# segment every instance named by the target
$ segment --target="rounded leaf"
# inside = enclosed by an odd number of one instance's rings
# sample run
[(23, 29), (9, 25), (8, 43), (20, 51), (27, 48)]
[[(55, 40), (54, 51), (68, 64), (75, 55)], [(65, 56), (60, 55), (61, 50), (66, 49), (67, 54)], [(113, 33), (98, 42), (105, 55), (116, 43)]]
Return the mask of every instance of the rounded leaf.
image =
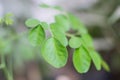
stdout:
[(29, 38), (29, 40), (33, 46), (38, 46), (42, 44), (45, 39), (45, 34), (44, 30), (41, 25), (39, 25), (30, 30), (28, 38)]
[(97, 70), (101, 70), (102, 61), (100, 56), (99, 53), (94, 50), (90, 50), (89, 53), (94, 64)]
[(44, 45), (42, 49), (42, 55), (47, 62), (53, 66), (57, 68), (63, 67), (66, 63), (68, 58), (68, 53), (66, 47), (63, 46), (58, 40), (54, 38), (51, 38), (47, 40)]
[(91, 62), (91, 60), (90, 56), (89, 56), (87, 51), (83, 48), (83, 46), (82, 46), (79, 48), (75, 49), (75, 51), (73, 55), (73, 63), (76, 70), (80, 73), (85, 73), (89, 70)]
[(68, 14), (69, 18), (71, 24), (73, 29), (77, 30), (81, 33), (79, 34), (85, 34), (89, 32), (87, 30), (83, 23), (81, 23), (81, 22), (77, 17), (72, 14)]
[(49, 28), (49, 26), (46, 22), (42, 22), (40, 23), (44, 29), (45, 30)]
[(57, 23), (52, 23), (54, 24), (51, 24), (50, 28), (52, 32), (52, 34), (63, 46), (67, 46), (68, 45), (68, 41), (66, 37), (64, 31), (63, 33), (63, 29), (62, 31), (60, 27)]
[(81, 39), (82, 39), (84, 43), (85, 43), (87, 47), (92, 48), (94, 48), (93, 41), (92, 37), (88, 34), (83, 34)]
[(69, 41), (69, 46), (72, 48), (79, 48), (81, 45), (81, 41), (79, 37), (72, 37)]
[(65, 15), (59, 14), (61, 15), (56, 15), (55, 18), (56, 23), (61, 26), (59, 27), (62, 28), (63, 31), (68, 31), (70, 29), (70, 25), (69, 21)]
[(28, 19), (25, 23), (27, 27), (34, 27), (40, 24), (40, 21), (36, 19)]

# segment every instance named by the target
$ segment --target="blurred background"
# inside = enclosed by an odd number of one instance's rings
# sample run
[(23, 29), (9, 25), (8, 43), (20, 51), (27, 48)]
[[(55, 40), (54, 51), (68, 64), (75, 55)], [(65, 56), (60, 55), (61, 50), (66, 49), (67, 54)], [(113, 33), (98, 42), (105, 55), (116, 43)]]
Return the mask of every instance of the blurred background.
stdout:
[[(73, 13), (85, 24), (93, 38), (94, 38), (94, 43), (96, 50), (98, 50), (102, 56), (107, 62), (109, 65), (111, 70), (109, 73), (103, 70), (97, 72), (93, 64), (91, 68), (88, 73), (84, 74), (80, 74), (76, 72), (74, 68), (71, 60), (71, 56), (72, 54), (69, 55), (69, 59), (67, 64), (64, 68), (58, 69), (56, 69), (51, 66), (43, 60), (40, 54), (40, 49), (34, 48), (29, 44), (25, 36), (20, 39), (20, 41), (17, 37), (16, 39), (11, 41), (11, 42), (8, 46), (7, 44), (6, 51), (5, 49), (7, 55), (6, 57), (6, 61), (8, 64), (9, 68), (13, 70), (14, 80), (120, 80), (120, 0), (0, 0), (0, 17), (4, 16), (4, 14), (8, 13), (12, 13), (13, 15), (14, 23), (12, 26), (3, 28), (4, 27), (0, 27), (0, 38), (4, 39), (4, 42), (6, 42), (13, 37), (18, 35), (26, 31), (27, 29), (24, 24), (26, 19), (31, 18), (31, 17), (39, 19), (41, 21), (45, 21), (49, 23), (54, 22), (54, 15), (59, 13), (58, 11), (47, 9), (40, 8), (39, 5), (40, 4), (44, 3), (52, 6), (56, 6), (56, 5), (61, 7), (66, 11)], [(0, 71), (0, 80), (6, 80), (5, 76), (2, 69)], [(70, 54), (74, 51), (68, 48)], [(9, 65), (12, 63), (14, 65)], [(2, 45), (1, 41), (0, 45)], [(10, 55), (13, 54), (15, 55)]]

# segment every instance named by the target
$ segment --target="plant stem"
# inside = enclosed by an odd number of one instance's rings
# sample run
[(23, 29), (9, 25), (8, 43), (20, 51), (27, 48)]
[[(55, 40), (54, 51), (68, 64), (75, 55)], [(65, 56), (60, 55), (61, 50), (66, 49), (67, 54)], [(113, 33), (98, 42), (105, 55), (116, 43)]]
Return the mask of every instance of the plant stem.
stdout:
[(3, 70), (7, 79), (8, 80), (13, 80), (13, 78), (9, 71), (8, 70), (6, 66), (3, 68)]
[(69, 37), (73, 37), (75, 35), (73, 34), (66, 33), (66, 36)]
[(2, 65), (3, 63), (4, 67), (2, 68), (7, 79), (8, 80), (13, 80), (13, 77), (10, 73), (6, 66), (5, 59), (5, 57), (3, 53), (1, 56)]

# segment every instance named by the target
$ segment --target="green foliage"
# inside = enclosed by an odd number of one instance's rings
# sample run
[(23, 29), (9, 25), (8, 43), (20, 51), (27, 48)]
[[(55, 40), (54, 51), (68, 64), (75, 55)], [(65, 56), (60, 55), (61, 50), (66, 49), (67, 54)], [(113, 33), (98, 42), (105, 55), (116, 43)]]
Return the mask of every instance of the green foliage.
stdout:
[(40, 4), (39, 6), (43, 8), (49, 8), (58, 10), (62, 11), (63, 9), (61, 7), (57, 6), (52, 6), (45, 4)]
[(92, 59), (93, 63), (94, 63), (97, 70), (101, 70), (101, 64), (102, 66), (101, 61), (102, 61), (100, 55), (94, 50), (90, 50), (90, 52), (89, 53)]
[(49, 26), (46, 22), (42, 22), (40, 23), (41, 25), (44, 29), (45, 30), (46, 30), (50, 27)]
[[(31, 29), (31, 34), (29, 34), (33, 37), (30, 38), (31, 42), (35, 44), (36, 46), (40, 44), (42, 42), (41, 46), (42, 52), (43, 57), (48, 63), (57, 68), (61, 68), (62, 67), (67, 63), (68, 55), (66, 47), (68, 46), (74, 49), (73, 58), (73, 63), (76, 70), (80, 73), (84, 73), (88, 72), (89, 69), (91, 64), (91, 60), (93, 62), (97, 70), (101, 70), (101, 67), (105, 68), (108, 72), (109, 68), (105, 62), (104, 63), (101, 57), (96, 50), (94, 50), (93, 40), (91, 36), (89, 34), (86, 27), (84, 25), (77, 17), (72, 14), (64, 12), (66, 13), (64, 14), (60, 14), (55, 16), (55, 22), (48, 25), (47, 24), (45, 21), (44, 24), (40, 22), (35, 21), (33, 19), (32, 23), (30, 20), (26, 21), (28, 27), (31, 26), (36, 28)], [(43, 31), (47, 29), (51, 34), (50, 40), (49, 38), (44, 39), (46, 38), (44, 37), (45, 33), (45, 32)], [(48, 5), (43, 4), (42, 7), (46, 8), (50, 8), (54, 9), (55, 8)], [(35, 27), (37, 24), (41, 24), (40, 25), (39, 27)], [(73, 33), (71, 33), (71, 30), (75, 32)], [(66, 38), (69, 37), (70, 37), (70, 39)], [(33, 21), (36, 23), (34, 24)], [(44, 28), (44, 30), (43, 29), (41, 28)], [(69, 46), (68, 44), (69, 41)]]
[(89, 70), (91, 62), (91, 59), (87, 51), (87, 49), (86, 51), (82, 45), (81, 47), (80, 47), (76, 49), (75, 50), (73, 56), (73, 63), (76, 69), (79, 73), (85, 73)]
[(39, 23), (40, 25), (40, 21), (36, 19), (29, 19), (24, 23), (29, 27), (34, 27), (38, 25)]
[(81, 45), (80, 38), (78, 37), (73, 36), (73, 38), (72, 36), (70, 40), (69, 41), (69, 46), (72, 48), (79, 48)]
[(52, 33), (52, 36), (56, 38), (56, 39), (60, 41), (63, 46), (67, 46), (68, 45), (68, 41), (63, 31), (64, 30), (59, 29), (58, 27), (62, 28), (56, 23), (53, 23), (53, 25), (52, 23), (50, 27), (52, 28), (50, 28)]
[(107, 63), (103, 60), (102, 61), (102, 66), (106, 71), (110, 72), (110, 69)]
[[(6, 62), (4, 58), (12, 53), (12, 57), (16, 60), (14, 62), (17, 66), (21, 64), (25, 61), (32, 60), (30, 59), (35, 59), (36, 54), (33, 52), (36, 52), (38, 50), (40, 51), (37, 53), (41, 53), (44, 59), (50, 64), (56, 68), (60, 68), (65, 66), (67, 62), (68, 58), (68, 53), (67, 48), (68, 46), (72, 49), (74, 50), (73, 57), (73, 63), (76, 70), (80, 73), (84, 73), (88, 72), (90, 68), (91, 62), (93, 62), (97, 70), (101, 70), (101, 66), (102, 67), (107, 71), (110, 71), (109, 67), (106, 62), (102, 59), (98, 52), (94, 49), (93, 40), (89, 33), (88, 33), (87, 29), (84, 25), (77, 17), (72, 14), (64, 12), (60, 12), (62, 13), (55, 16), (55, 22), (53, 23), (48, 24), (47, 22), (42, 22), (36, 19), (32, 19), (34, 18), (29, 19), (25, 22), (26, 26), (30, 29), (27, 32), (28, 39), (26, 41), (26, 36), (25, 34), (20, 35), (16, 33), (14, 36), (10, 36), (10, 38), (6, 38), (4, 35), (5, 38), (4, 38), (0, 36), (0, 54), (1, 60), (0, 69), (6, 70), (8, 80), (12, 80), (12, 77), (10, 77), (10, 73), (6, 66)], [(7, 14), (2, 18), (0, 18), (0, 24), (4, 24), (9, 25), (13, 24), (13, 22), (11, 18), (12, 16), (12, 14)], [(43, 4), (44, 5), (40, 5), (45, 8), (49, 8), (56, 9), (61, 11), (62, 9), (57, 6), (51, 6)], [(46, 30), (50, 32), (51, 35), (48, 37), (46, 37)], [(5, 27), (4, 28), (4, 29), (7, 33), (6, 33), (8, 37), (8, 33), (7, 31), (8, 27), (9, 26)], [(9, 60), (8, 65), (11, 65), (10, 61)], [(9, 29), (13, 30), (12, 27), (9, 27)], [(16, 44), (11, 44), (14, 42)], [(11, 33), (9, 33), (9, 34), (13, 34)], [(25, 40), (21, 40), (24, 39), (25, 39)], [(13, 47), (14, 45), (14, 49)]]
[(60, 28), (62, 28), (63, 31), (68, 31), (70, 28), (70, 24), (66, 16), (61, 14), (56, 16), (55, 15), (55, 20), (58, 26), (59, 24)]
[(92, 37), (88, 34), (85, 34), (81, 35), (81, 37), (85, 45), (90, 48), (94, 48)]
[(0, 18), (0, 24), (5, 23), (7, 25), (12, 25), (13, 24), (13, 20), (10, 18), (14, 15), (10, 13), (7, 14), (4, 14), (6, 15), (2, 18)]
[(85, 48), (89, 53), (90, 56), (93, 62), (94, 63), (97, 70), (101, 70), (101, 64), (102, 66), (101, 62), (102, 60), (99, 54), (98, 55), (98, 51), (97, 53), (94, 49), (92, 37), (88, 34), (86, 34), (82, 35), (82, 36), (81, 40), (82, 38), (81, 42)]
[(8, 14), (6, 14), (4, 18), (5, 23), (8, 25), (14, 24), (13, 23), (13, 19), (12, 21), (10, 17), (12, 17), (14, 15), (10, 13)]
[(86, 28), (82, 22), (81, 24), (81, 22), (77, 17), (72, 14), (69, 13), (68, 15), (69, 19), (70, 22), (72, 27), (74, 30), (78, 30), (78, 31), (81, 35), (84, 34), (88, 33), (88, 32)]
[(29, 33), (29, 37), (28, 35), (29, 40), (33, 46), (40, 46), (43, 42), (45, 39), (45, 34), (44, 30), (41, 25), (37, 25), (37, 26), (31, 29)]
[(63, 46), (58, 40), (54, 38), (51, 38), (49, 39), (45, 42), (43, 47), (42, 50), (42, 54), (45, 60), (50, 64), (57, 68), (61, 68), (62, 67), (66, 64), (68, 57), (68, 55), (66, 47)]

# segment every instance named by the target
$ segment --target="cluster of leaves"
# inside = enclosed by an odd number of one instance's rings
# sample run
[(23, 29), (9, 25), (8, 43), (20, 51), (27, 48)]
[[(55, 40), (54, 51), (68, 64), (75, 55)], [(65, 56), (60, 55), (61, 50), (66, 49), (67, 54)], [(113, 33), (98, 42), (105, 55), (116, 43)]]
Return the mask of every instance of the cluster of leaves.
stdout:
[[(97, 70), (101, 70), (101, 68), (102, 66), (105, 70), (109, 71), (109, 67), (96, 50), (94, 49), (92, 37), (89, 34), (87, 30), (80, 20), (72, 14), (70, 13), (68, 13), (64, 12), (66, 13), (62, 13), (55, 16), (55, 22), (50, 24), (49, 24), (46, 22), (42, 22), (36, 19), (28, 19), (25, 24), (29, 27), (29, 29), (28, 38), (26, 40), (26, 35), (22, 34), (23, 35), (19, 35), (16, 33), (11, 33), (12, 29), (13, 31), (12, 27), (4, 27), (7, 25), (11, 25), (13, 22), (12, 18), (11, 20), (12, 14), (7, 14), (2, 18), (0, 18), (0, 24), (7, 24), (5, 25), (0, 27), (0, 28), (7, 34), (2, 37), (1, 35), (0, 38), (0, 58), (1, 60), (0, 69), (3, 69), (8, 80), (13, 80), (13, 77), (12, 73), (13, 67), (10, 66), (18, 65), (17, 66), (17, 67), (22, 64), (23, 64), (24, 61), (29, 61), (27, 60), (35, 59), (36, 54), (34, 54), (39, 47), (41, 50), (40, 54), (41, 53), (43, 57), (48, 63), (57, 68), (60, 68), (65, 66), (67, 62), (68, 58), (68, 53), (67, 48), (68, 46), (73, 49), (74, 49), (73, 58), (73, 63), (76, 70), (80, 73), (85, 73), (89, 70), (91, 63), (92, 62), (93, 62)], [(62, 11), (62, 9), (56, 6), (54, 7), (49, 6), (44, 4), (40, 6), (47, 8), (51, 8), (56, 9)], [(52, 36), (46, 37), (46, 30), (49, 31), (50, 31), (51, 35)], [(7, 56), (7, 60), (9, 60), (10, 61), (5, 61)], [(29, 43), (30, 42), (32, 45), (32, 47)], [(28, 43), (28, 40), (29, 38), (29, 41)], [(11, 60), (15, 59), (14, 60), (14, 61)], [(10, 34), (11, 36), (8, 35)], [(5, 37), (8, 36), (10, 37)]]
[[(10, 18), (14, 15), (12, 13), (8, 13), (6, 14), (1, 18), (0, 19), (0, 29), (2, 29), (2, 31), (1, 34), (2, 34), (3, 31), (4, 33), (3, 34), (5, 35), (1, 35), (0, 36), (0, 55), (6, 54), (10, 52), (11, 52), (11, 47), (10, 43), (11, 44), (10, 42), (11, 41), (6, 38), (4, 37), (8, 37), (6, 35), (8, 33), (7, 30), (8, 32), (7, 28), (4, 27), (6, 29), (3, 29), (3, 25), (5, 26), (8, 25), (12, 25), (13, 23), (13, 19)], [(4, 25), (4, 24), (5, 24), (6, 25)], [(9, 30), (9, 32), (10, 32), (10, 31)]]
[[(57, 68), (60, 68), (66, 65), (68, 59), (68, 55), (67, 46), (68, 46), (73, 49), (74, 49), (73, 58), (73, 63), (76, 70), (80, 73), (84, 73), (88, 72), (89, 69), (91, 65), (91, 62), (93, 62), (97, 70), (101, 70), (102, 66), (105, 70), (109, 71), (109, 68), (105, 61), (104, 61), (100, 55), (94, 48), (92, 37), (89, 34), (87, 30), (81, 21), (76, 17), (72, 14), (70, 13), (66, 13), (65, 11), (65, 14), (62, 14), (62, 13), (55, 16), (55, 22), (50, 24), (45, 23), (47, 22), (42, 22), (36, 19), (34, 19), (32, 18), (27, 20), (25, 24), (30, 28), (28, 37), (31, 44), (36, 47), (40, 47), (41, 49), (41, 53), (43, 57), (48, 63)], [(46, 33), (44, 32), (47, 30), (49, 30), (51, 34), (51, 36), (50, 37), (46, 37)], [(42, 7), (49, 8), (51, 8), (50, 6), (46, 5), (42, 5)], [(52, 7), (52, 8), (57, 9), (59, 9), (55, 7)], [(73, 33), (71, 33), (71, 30), (75, 32)], [(68, 38), (69, 36), (69, 40)]]
[(14, 15), (10, 13), (6, 14), (3, 18), (0, 18), (0, 24), (5, 23), (7, 25), (9, 25), (13, 24), (13, 20), (10, 18)]
[(3, 70), (3, 74), (4, 73), (7, 80), (13, 80), (13, 69), (15, 69), (22, 66), (24, 63), (25, 62), (35, 59), (36, 54), (34, 53), (37, 53), (37, 49), (33, 48), (28, 41), (27, 37), (26, 37), (25, 33), (17, 33), (13, 26), (11, 26), (13, 23), (13, 18), (12, 20), (13, 14), (9, 13), (7, 14), (6, 14), (1, 18), (0, 19), (0, 70)]
[[(11, 41), (9, 40), (8, 39), (6, 34), (10, 32), (11, 31), (7, 31), (9, 30), (5, 27), (7, 25), (12, 25), (13, 24), (13, 20), (11, 18), (13, 15), (10, 13), (6, 14), (5, 13), (4, 17), (0, 18), (0, 29), (3, 29), (1, 30), (0, 31), (1, 31), (0, 36), (0, 69), (2, 69), (5, 74), (5, 75), (7, 79), (8, 80), (13, 80), (13, 78), (11, 72), (10, 72), (6, 63), (6, 57), (7, 53), (10, 53), (12, 49)], [(4, 28), (3, 26), (4, 25)], [(5, 35), (2, 35), (3, 34)]]

